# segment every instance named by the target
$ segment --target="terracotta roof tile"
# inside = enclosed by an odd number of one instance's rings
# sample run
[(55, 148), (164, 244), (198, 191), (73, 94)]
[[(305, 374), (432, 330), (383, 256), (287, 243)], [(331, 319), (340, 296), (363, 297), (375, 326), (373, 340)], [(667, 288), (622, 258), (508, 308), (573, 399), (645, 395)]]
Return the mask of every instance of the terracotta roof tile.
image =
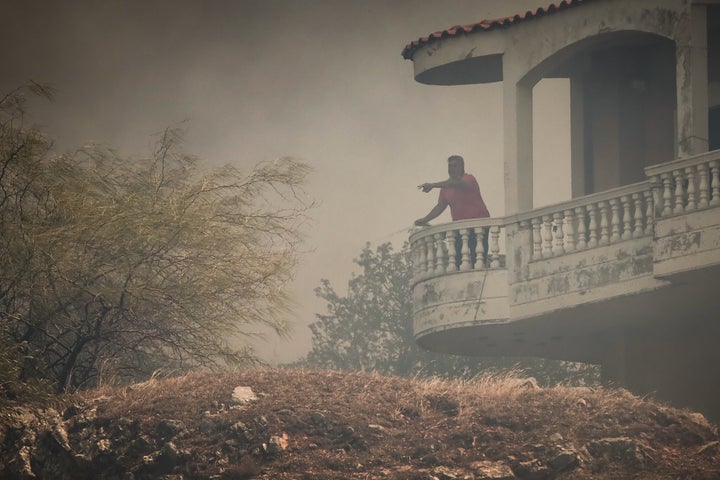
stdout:
[(427, 36), (422, 37), (412, 42), (405, 47), (402, 52), (402, 56), (406, 59), (412, 59), (416, 50), (425, 45), (444, 38), (454, 37), (464, 34), (486, 31), (499, 28), (507, 28), (515, 24), (567, 9), (587, 2), (591, 0), (561, 0), (563, 1), (551, 3), (548, 7), (542, 7), (512, 16), (491, 20), (483, 20), (474, 24), (454, 26), (442, 31), (435, 32)]

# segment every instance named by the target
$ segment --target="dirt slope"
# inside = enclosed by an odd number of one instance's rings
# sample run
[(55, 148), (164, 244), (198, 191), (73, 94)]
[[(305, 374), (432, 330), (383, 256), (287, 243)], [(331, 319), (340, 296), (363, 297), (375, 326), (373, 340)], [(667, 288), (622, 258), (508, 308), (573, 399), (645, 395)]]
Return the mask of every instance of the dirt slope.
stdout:
[(178, 480), (201, 479), (508, 479), (720, 479), (720, 446), (717, 429), (700, 415), (640, 399), (624, 391), (561, 387), (543, 389), (521, 380), (484, 378), (473, 382), (417, 381), (369, 374), (273, 369), (218, 375), (200, 374), (147, 382), (130, 387), (89, 392), (61, 413), (46, 410), (40, 417), (23, 408), (20, 417), (4, 418), (0, 431), (0, 478), (71, 479)]

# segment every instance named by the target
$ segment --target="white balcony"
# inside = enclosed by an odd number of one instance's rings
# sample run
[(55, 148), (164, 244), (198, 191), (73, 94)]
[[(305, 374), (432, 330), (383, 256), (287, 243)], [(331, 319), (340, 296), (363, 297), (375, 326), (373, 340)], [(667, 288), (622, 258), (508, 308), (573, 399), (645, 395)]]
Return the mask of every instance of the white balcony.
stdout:
[[(618, 331), (648, 324), (667, 325), (713, 314), (705, 310), (717, 304), (720, 262), (720, 150), (698, 156), (648, 168), (646, 181), (503, 218), (468, 220), (425, 228), (414, 233), (410, 239), (414, 257), (413, 301), (416, 342), (429, 350), (466, 355), (528, 355), (605, 364), (611, 370), (610, 357), (617, 357)], [(488, 253), (483, 251), (482, 236), (489, 232)], [(478, 247), (470, 244), (474, 234)]]

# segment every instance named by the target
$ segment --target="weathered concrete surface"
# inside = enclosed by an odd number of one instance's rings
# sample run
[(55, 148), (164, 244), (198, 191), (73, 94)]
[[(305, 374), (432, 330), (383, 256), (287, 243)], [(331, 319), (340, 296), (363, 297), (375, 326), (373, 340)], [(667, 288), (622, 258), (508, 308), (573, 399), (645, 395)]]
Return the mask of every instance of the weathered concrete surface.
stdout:
[(673, 274), (689, 271), (699, 268), (720, 264), (720, 209), (715, 208), (676, 216), (665, 219), (660, 219), (656, 225), (656, 238), (653, 249), (654, 274), (658, 277), (667, 277)]
[(509, 318), (508, 309), (508, 290), (507, 271), (503, 269), (494, 269), (455, 273), (422, 281), (413, 287), (414, 325), (415, 336), (420, 336), (433, 332), (465, 325), (477, 325), (507, 322)]

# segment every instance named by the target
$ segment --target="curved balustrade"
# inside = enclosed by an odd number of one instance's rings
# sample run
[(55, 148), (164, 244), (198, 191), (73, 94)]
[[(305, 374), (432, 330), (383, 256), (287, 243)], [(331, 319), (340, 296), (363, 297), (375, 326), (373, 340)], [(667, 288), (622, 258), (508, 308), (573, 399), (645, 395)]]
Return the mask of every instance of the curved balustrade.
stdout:
[(695, 157), (645, 168), (646, 175), (650, 178), (655, 198), (658, 204), (656, 215), (660, 218), (699, 210), (714, 206), (720, 205), (720, 150), (716, 150)]
[(513, 217), (514, 221), (519, 222), (521, 228), (530, 228), (532, 241), (531, 258), (537, 260), (560, 256), (568, 253), (607, 245), (652, 234), (653, 230), (653, 198), (648, 182), (642, 182), (542, 208)]
[[(505, 268), (506, 251), (516, 249), (525, 252), (521, 257), (530, 262), (562, 257), (575, 252), (586, 251), (630, 240), (657, 235), (656, 222), (664, 218), (720, 206), (720, 149), (699, 156), (645, 168), (647, 181), (602, 192), (503, 218), (489, 218), (459, 221), (420, 229), (410, 236), (413, 259), (414, 282), (452, 273)], [(523, 231), (529, 234), (506, 238), (506, 226), (514, 232)], [(522, 269), (524, 265), (516, 264), (513, 269)]]
[(413, 256), (413, 271), (415, 281), (449, 273), (496, 268), (501, 268), (505, 266), (505, 255), (501, 247), (504, 247), (504, 232), (503, 219), (483, 218), (485, 219), (464, 220), (422, 229), (413, 234), (410, 239)]

